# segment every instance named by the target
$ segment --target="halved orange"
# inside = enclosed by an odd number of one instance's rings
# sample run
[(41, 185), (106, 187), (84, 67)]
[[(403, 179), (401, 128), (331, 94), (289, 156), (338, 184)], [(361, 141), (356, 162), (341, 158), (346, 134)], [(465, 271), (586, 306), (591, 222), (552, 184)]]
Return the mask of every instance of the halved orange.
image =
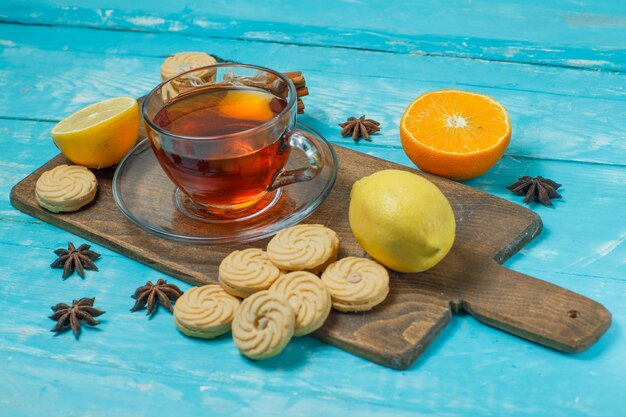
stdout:
[(504, 106), (490, 96), (458, 90), (440, 90), (423, 94), (412, 102), (405, 111), (400, 122), (400, 133), (403, 149), (410, 159), (422, 170), (455, 180), (469, 179), (483, 174), (496, 164), (504, 153), (510, 141), (511, 127), (508, 113)]

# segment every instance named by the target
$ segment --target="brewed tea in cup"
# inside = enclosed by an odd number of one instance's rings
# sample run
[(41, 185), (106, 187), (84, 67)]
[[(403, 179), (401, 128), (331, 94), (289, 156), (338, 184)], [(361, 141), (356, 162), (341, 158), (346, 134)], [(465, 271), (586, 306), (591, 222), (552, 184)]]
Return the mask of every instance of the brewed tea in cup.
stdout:
[[(321, 169), (319, 151), (312, 142), (295, 128), (296, 106), (296, 91), (290, 80), (281, 74), (264, 68), (242, 65), (224, 64), (212, 66), (216, 71), (216, 79), (207, 81), (193, 75), (198, 71), (207, 71), (205, 67), (186, 72), (166, 81), (152, 91), (144, 103), (142, 110), (152, 148), (163, 170), (182, 192), (198, 207), (212, 215), (230, 215), (250, 210), (270, 192), (288, 184), (312, 179)], [(309, 165), (292, 171), (284, 169), (293, 148), (299, 148), (308, 157)]]

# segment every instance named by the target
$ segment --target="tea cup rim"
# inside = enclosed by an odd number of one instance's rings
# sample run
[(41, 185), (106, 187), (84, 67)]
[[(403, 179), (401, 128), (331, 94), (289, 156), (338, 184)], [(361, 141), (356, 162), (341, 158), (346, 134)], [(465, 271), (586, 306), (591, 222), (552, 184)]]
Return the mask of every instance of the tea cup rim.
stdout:
[[(202, 140), (209, 140), (213, 141), (220, 140), (227, 140), (250, 134), (256, 131), (262, 130), (270, 126), (283, 116), (286, 112), (291, 110), (294, 106), (297, 99), (297, 93), (293, 82), (285, 75), (277, 71), (264, 67), (256, 65), (235, 63), (221, 63), (217, 64), (194, 68), (178, 74), (163, 81), (156, 86), (146, 95), (141, 107), (141, 115), (145, 122), (154, 130), (180, 140), (191, 140), (195, 141)], [(273, 74), (284, 81), (289, 86), (290, 98), (285, 108), (279, 113), (265, 122), (255, 127), (229, 134), (209, 136), (197, 136), (183, 135), (170, 131), (159, 126), (147, 115), (147, 103), (154, 94), (167, 83), (174, 79), (189, 73), (215, 68), (221, 68), (223, 67), (238, 67), (249, 68), (258, 70)]]

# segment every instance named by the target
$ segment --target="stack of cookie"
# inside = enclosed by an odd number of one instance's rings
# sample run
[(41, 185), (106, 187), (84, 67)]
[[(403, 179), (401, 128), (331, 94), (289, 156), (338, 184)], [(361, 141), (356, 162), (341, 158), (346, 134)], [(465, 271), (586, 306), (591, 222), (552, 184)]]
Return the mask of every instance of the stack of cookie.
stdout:
[(383, 302), (389, 292), (389, 275), (384, 267), (370, 259), (349, 257), (337, 261), (340, 240), (334, 231), (321, 225), (302, 224), (280, 231), (269, 243), (266, 251), (254, 248), (233, 252), (226, 257), (219, 266), (219, 285), (208, 285), (191, 289), (178, 299), (174, 311), (174, 322), (184, 335), (205, 338), (213, 338), (227, 332), (232, 327), (234, 341), (242, 354), (252, 359), (266, 359), (277, 355), (283, 350), (293, 336), (304, 336), (320, 328), (328, 317), (331, 307), (343, 312), (359, 312), (366, 311)]

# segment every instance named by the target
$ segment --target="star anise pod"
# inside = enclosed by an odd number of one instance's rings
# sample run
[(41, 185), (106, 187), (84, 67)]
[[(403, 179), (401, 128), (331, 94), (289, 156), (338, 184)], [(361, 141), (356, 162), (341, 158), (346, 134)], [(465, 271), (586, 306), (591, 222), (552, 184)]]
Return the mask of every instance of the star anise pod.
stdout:
[(380, 129), (380, 123), (374, 120), (365, 118), (365, 116), (361, 116), (360, 118), (350, 117), (345, 122), (338, 125), (343, 128), (340, 134), (344, 137), (351, 136), (353, 140), (357, 141), (361, 138), (371, 141), (369, 133), (377, 133)]
[(143, 286), (138, 287), (132, 297), (137, 300), (130, 311), (135, 311), (143, 309), (147, 305), (147, 315), (151, 315), (158, 308), (158, 304), (164, 305), (171, 313), (173, 309), (171, 301), (176, 301), (183, 293), (176, 285), (168, 284), (164, 279), (159, 279), (156, 284), (156, 285), (149, 281)]
[(93, 307), (95, 298), (82, 298), (79, 300), (72, 300), (72, 307), (64, 303), (60, 303), (51, 307), (54, 313), (49, 318), (58, 322), (51, 331), (59, 333), (72, 329), (75, 335), (78, 336), (80, 331), (81, 323), (85, 323), (93, 327), (101, 323), (93, 318), (106, 313)]
[(98, 271), (97, 266), (92, 262), (100, 257), (100, 254), (90, 250), (90, 245), (86, 244), (83, 244), (76, 249), (72, 242), (68, 242), (68, 249), (60, 248), (55, 250), (54, 253), (59, 257), (50, 266), (53, 268), (65, 269), (61, 278), (65, 279), (71, 275), (75, 270), (84, 279), (84, 269)]
[(518, 195), (525, 195), (523, 202), (528, 203), (536, 200), (544, 206), (552, 206), (551, 198), (561, 198), (561, 196), (556, 190), (562, 185), (541, 176), (533, 178), (529, 176), (523, 176), (516, 182), (506, 187), (507, 189)]

